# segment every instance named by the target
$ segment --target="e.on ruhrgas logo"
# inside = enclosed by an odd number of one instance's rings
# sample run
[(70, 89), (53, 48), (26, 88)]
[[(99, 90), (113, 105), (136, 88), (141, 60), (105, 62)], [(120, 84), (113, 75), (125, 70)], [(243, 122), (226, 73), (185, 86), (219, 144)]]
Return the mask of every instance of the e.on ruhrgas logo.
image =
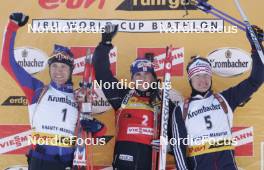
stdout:
[(27, 100), (25, 96), (10, 96), (0, 105), (5, 106), (27, 106), (28, 102), (27, 104)]
[[(123, 2), (118, 6), (116, 10), (136, 11), (158, 10), (183, 10), (187, 9), (190, 10), (194, 10), (198, 9), (189, 1), (183, 0), (122, 0)], [(203, 0), (204, 2), (209, 1), (207, 0)]]
[(98, 9), (102, 9), (104, 7), (105, 3), (106, 0), (51, 0), (38, 0), (40, 7), (50, 10), (59, 8), (60, 7), (65, 7), (69, 9), (78, 9), (83, 8), (81, 9), (86, 9), (90, 7), (94, 4), (97, 3), (98, 5)]
[(232, 132), (233, 139), (237, 142), (237, 144), (235, 148), (235, 156), (253, 156), (253, 141), (254, 143), (253, 134), (253, 127), (233, 127), (232, 130), (233, 134)]
[(210, 53), (209, 53), (207, 57), (210, 62), (212, 66), (212, 71), (216, 74), (220, 76), (227, 77), (236, 76), (241, 74), (247, 71), (251, 68), (252, 58), (251, 60), (250, 54), (241, 49), (237, 48), (219, 48)]
[(45, 69), (47, 62), (48, 58), (47, 54), (42, 51), (39, 49), (31, 47), (18, 47), (20, 48), (15, 48), (14, 53), (16, 62), (28, 72), (28, 73), (33, 74), (41, 71)]
[(29, 144), (28, 139), (29, 141), (29, 135), (31, 135), (30, 125), (0, 125), (0, 154), (26, 154), (29, 148)]
[[(163, 75), (164, 63), (166, 55), (166, 48), (137, 48), (137, 56), (140, 58), (142, 58), (149, 54), (154, 56), (154, 60), (153, 62), (155, 71), (157, 75), (157, 76), (162, 77)], [(184, 49), (183, 47), (181, 48), (173, 48), (172, 53), (172, 61), (171, 76), (183, 76), (184, 60)]]

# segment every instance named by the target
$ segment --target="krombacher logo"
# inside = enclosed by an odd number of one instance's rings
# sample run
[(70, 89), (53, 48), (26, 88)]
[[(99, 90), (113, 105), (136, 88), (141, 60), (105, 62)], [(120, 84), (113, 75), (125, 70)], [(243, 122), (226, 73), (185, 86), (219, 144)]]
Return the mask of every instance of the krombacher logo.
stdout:
[(21, 54), (21, 55), (23, 59), (23, 60), (18, 61), (18, 64), (23, 67), (40, 67), (40, 68), (44, 67), (44, 61), (37, 61), (35, 57), (33, 60), (26, 60), (29, 54), (29, 52), (25, 49), (24, 49)]
[(212, 62), (212, 67), (215, 68), (247, 68), (249, 63), (248, 61), (242, 61), (239, 59), (235, 61), (231, 61), (232, 55), (233, 55), (231, 51), (232, 50), (226, 50), (225, 54), (225, 58), (228, 60), (224, 61), (215, 61), (214, 59), (210, 59), (211, 64)]

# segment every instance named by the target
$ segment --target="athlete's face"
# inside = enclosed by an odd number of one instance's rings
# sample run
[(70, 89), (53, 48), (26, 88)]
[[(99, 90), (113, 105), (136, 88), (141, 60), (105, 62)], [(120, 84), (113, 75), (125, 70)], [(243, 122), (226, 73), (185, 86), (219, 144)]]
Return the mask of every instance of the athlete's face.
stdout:
[(147, 72), (138, 72), (134, 74), (132, 80), (136, 85), (136, 89), (142, 91), (147, 91), (149, 88), (151, 84), (154, 80), (154, 78), (152, 74), (153, 73)]
[(191, 78), (191, 82), (194, 89), (200, 92), (205, 92), (210, 88), (211, 84), (211, 76), (207, 74), (198, 74), (196, 75)]
[(65, 84), (69, 78), (71, 73), (70, 72), (70, 68), (67, 64), (56, 62), (55, 62), (50, 65), (50, 74), (52, 81), (53, 81), (58, 84), (61, 85)]

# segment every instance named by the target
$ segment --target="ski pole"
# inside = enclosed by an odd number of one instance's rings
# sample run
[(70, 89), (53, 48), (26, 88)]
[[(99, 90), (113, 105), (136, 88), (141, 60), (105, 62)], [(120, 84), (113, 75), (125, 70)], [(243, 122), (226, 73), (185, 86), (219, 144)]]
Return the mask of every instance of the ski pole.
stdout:
[(240, 1), (238, 0), (234, 0), (234, 1), (239, 12), (245, 24), (247, 29), (249, 32), (251, 38), (261, 59), (261, 60), (264, 65), (264, 56), (263, 51), (256, 35), (250, 23), (249, 22), (248, 18), (242, 8), (240, 4)]

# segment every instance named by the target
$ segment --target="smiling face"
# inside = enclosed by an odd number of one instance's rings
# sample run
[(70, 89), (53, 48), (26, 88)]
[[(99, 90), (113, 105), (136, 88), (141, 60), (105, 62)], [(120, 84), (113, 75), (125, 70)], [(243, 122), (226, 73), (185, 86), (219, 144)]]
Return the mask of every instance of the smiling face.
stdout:
[(56, 84), (61, 85), (65, 84), (70, 77), (71, 73), (70, 67), (66, 64), (57, 62), (55, 62), (50, 65), (50, 76), (53, 82), (54, 81)]
[(198, 74), (196, 75), (191, 78), (191, 82), (194, 89), (198, 91), (204, 93), (202, 92), (207, 92), (211, 86), (211, 76), (207, 74)]
[[(149, 89), (146, 87), (150, 87), (150, 85), (153, 81), (154, 83), (154, 78), (152, 74), (153, 73), (147, 72), (138, 72), (134, 74), (132, 80), (134, 82), (138, 85), (136, 86), (137, 90), (143, 91), (147, 91)], [(148, 84), (149, 86), (146, 85)]]

